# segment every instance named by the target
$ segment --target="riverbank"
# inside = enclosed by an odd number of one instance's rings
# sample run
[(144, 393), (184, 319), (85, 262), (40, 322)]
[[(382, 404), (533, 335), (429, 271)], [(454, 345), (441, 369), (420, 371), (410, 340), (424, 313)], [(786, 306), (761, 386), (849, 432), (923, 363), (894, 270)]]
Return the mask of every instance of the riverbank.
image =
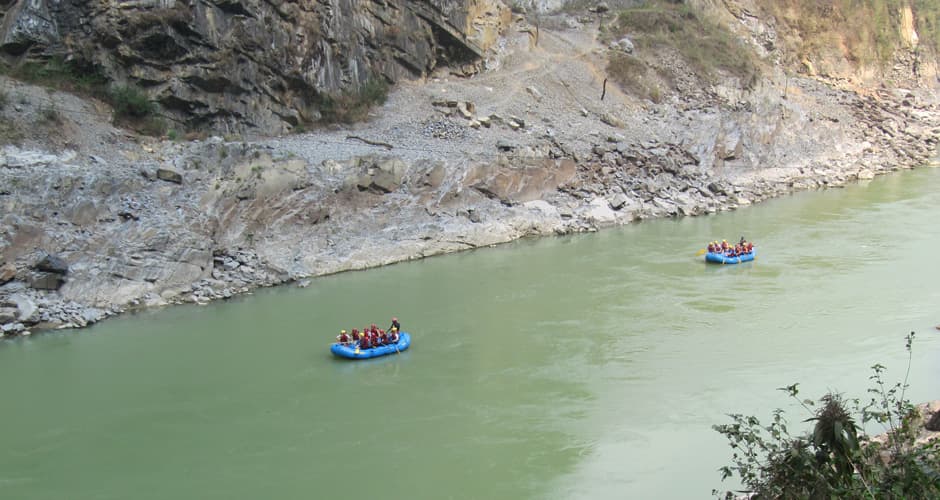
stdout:
[(940, 109), (931, 88), (858, 90), (842, 82), (773, 73), (747, 92), (719, 86), (656, 103), (635, 98), (603, 85), (603, 48), (596, 40), (596, 31), (573, 18), (556, 29), (543, 29), (537, 45), (522, 26), (508, 35), (490, 70), (469, 79), (442, 74), (427, 81), (401, 84), (367, 123), (276, 138), (214, 137), (190, 141), (148, 140), (112, 127), (108, 108), (94, 102), (4, 79), (3, 119), (17, 124), (10, 144), (0, 152), (0, 325), (7, 336), (48, 328), (82, 327), (132, 309), (223, 299), (261, 287), (512, 241), (524, 237), (583, 232), (653, 218), (704, 215), (737, 208), (796, 191), (838, 186), (930, 162), (940, 135)]

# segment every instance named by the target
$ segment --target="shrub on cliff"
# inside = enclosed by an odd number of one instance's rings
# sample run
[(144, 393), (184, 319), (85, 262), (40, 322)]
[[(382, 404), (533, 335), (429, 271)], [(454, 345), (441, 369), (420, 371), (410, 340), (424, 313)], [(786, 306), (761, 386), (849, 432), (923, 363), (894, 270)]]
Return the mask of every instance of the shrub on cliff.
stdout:
[[(34, 84), (101, 99), (111, 104), (114, 110), (114, 121), (119, 125), (130, 126), (147, 135), (161, 135), (165, 129), (165, 125), (161, 119), (156, 116), (157, 106), (138, 88), (131, 86), (119, 86), (109, 88), (109, 83), (100, 68), (80, 59), (66, 60), (60, 57), (53, 57), (36, 61), (30, 60), (13, 66), (0, 65), (0, 72), (16, 79)], [(53, 119), (53, 111), (58, 112), (54, 107), (46, 107), (42, 116), (47, 122), (58, 122), (59, 118)], [(66, 112), (75, 112), (75, 110), (62, 109)]]
[(118, 86), (111, 90), (110, 95), (116, 118), (144, 118), (153, 114), (156, 108), (154, 103), (149, 100), (148, 96), (138, 89), (130, 86)]
[(143, 91), (132, 86), (118, 86), (112, 88), (109, 93), (109, 100), (113, 107), (114, 120), (117, 124), (134, 128), (144, 134), (155, 136), (162, 135), (166, 130), (166, 124), (157, 115), (158, 108)]
[[(907, 380), (887, 388), (882, 376), (885, 367), (875, 364), (871, 378), (874, 385), (868, 392), (873, 396), (863, 407), (858, 399), (844, 399), (841, 395), (831, 393), (822, 397), (818, 409), (812, 400), (799, 400), (797, 383), (781, 389), (801, 404), (812, 416), (805, 421), (815, 423), (811, 434), (795, 437), (790, 435), (783, 410), (777, 409), (770, 425), (762, 425), (756, 417), (731, 414), (732, 423), (712, 427), (727, 438), (733, 451), (732, 465), (720, 468), (723, 480), (738, 475), (750, 498), (799, 499), (873, 499), (940, 498), (940, 439), (924, 443), (918, 441), (919, 431), (923, 426), (920, 412), (904, 398)], [(879, 422), (887, 431), (883, 436), (873, 437), (866, 435), (862, 426), (869, 422)], [(907, 337), (906, 347), (909, 353), (908, 374), (910, 367), (910, 353), (914, 335), (912, 331)], [(735, 492), (723, 492), (724, 499), (735, 499)], [(716, 490), (712, 494), (723, 495)]]
[(76, 60), (67, 61), (60, 57), (52, 57), (44, 60), (28, 60), (20, 64), (8, 66), (0, 65), (0, 72), (18, 80), (79, 94), (102, 98), (106, 96), (105, 90), (107, 81), (98, 67)]
[(384, 103), (388, 94), (388, 85), (383, 79), (371, 78), (354, 91), (345, 91), (339, 94), (320, 94), (315, 98), (321, 115), (321, 123), (327, 124), (334, 123), (353, 123), (364, 120), (373, 107)]

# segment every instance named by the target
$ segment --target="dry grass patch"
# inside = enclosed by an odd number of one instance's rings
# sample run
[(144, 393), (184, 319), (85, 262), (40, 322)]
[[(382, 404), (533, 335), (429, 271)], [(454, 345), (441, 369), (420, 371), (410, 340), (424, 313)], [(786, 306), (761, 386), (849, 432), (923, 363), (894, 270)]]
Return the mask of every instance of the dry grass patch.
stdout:
[(757, 60), (751, 48), (718, 23), (686, 4), (658, 0), (649, 2), (642, 6), (621, 11), (610, 33), (615, 37), (630, 36), (639, 51), (652, 52), (665, 48), (675, 49), (703, 80), (713, 81), (724, 75), (736, 77), (745, 82), (750, 81), (758, 72)]

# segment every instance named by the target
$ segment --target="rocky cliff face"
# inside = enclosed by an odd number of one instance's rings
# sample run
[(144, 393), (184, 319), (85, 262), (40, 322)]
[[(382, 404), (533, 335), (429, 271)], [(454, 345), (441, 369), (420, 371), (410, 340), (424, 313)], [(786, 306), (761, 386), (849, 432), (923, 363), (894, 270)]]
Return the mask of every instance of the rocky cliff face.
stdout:
[(912, 8), (909, 1), (892, 0), (855, 4), (809, 0), (796, 0), (785, 2), (769, 0), (689, 0), (694, 4), (724, 17), (730, 27), (753, 42), (759, 51), (792, 72), (863, 86), (876, 87), (887, 81), (899, 86), (935, 85), (938, 75), (937, 55), (938, 47), (936, 29), (940, 11), (936, 5), (923, 4)]
[(510, 19), (508, 9), (497, 0), (320, 0), (302, 1), (280, 0), (126, 0), (122, 1), (40, 0), (17, 0), (0, 9), (4, 15), (0, 36), (0, 46), (9, 60), (58, 55), (95, 67), (116, 82), (135, 83), (161, 104), (164, 114), (188, 127), (228, 131), (255, 128), (276, 134), (318, 119), (320, 106), (326, 97), (344, 92), (354, 93), (369, 80), (394, 81), (426, 75), (441, 63), (471, 62), (489, 48)]

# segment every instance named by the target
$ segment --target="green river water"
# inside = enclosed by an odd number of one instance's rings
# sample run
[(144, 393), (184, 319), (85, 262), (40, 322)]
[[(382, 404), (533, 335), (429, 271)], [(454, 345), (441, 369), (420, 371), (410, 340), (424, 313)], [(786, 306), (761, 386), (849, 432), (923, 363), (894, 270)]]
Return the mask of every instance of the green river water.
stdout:
[[(806, 415), (775, 388), (799, 381), (804, 397), (817, 398), (830, 389), (864, 399), (872, 364), (885, 364), (889, 382), (902, 380), (908, 364), (903, 335), (916, 331), (908, 395), (914, 403), (940, 398), (940, 268), (940, 168), (893, 174), (850, 188), (798, 194), (715, 216), (651, 221), (590, 234), (542, 239), (315, 279), (309, 288), (281, 287), (203, 307), (183, 306), (121, 317), (82, 331), (50, 332), (0, 343), (0, 499), (529, 499), (710, 498), (712, 488), (734, 487), (721, 481), (717, 468), (730, 463), (730, 447), (710, 426), (729, 421), (724, 414), (734, 412), (770, 417), (773, 408), (786, 407), (797, 430)], [(327, 345), (338, 331), (377, 322), (384, 329), (395, 314), (414, 339), (409, 352), (356, 363), (331, 357)], [(758, 243), (758, 260), (737, 266), (707, 266), (695, 254), (707, 240), (743, 236)]]

